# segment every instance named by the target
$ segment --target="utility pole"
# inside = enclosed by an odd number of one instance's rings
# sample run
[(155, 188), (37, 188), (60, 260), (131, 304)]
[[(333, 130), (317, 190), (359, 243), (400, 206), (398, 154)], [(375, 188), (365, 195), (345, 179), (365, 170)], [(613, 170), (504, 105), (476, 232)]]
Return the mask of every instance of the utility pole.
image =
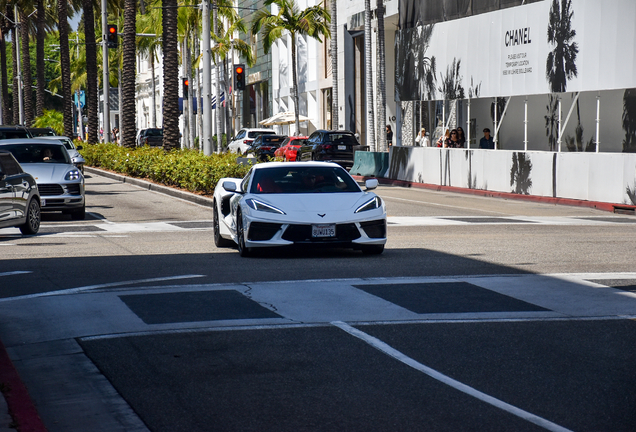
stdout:
[(211, 139), (212, 135), (211, 84), (211, 66), (210, 43), (210, 15), (209, 11), (210, 7), (209, 0), (202, 0), (202, 16), (203, 62), (203, 95), (202, 106), (198, 109), (202, 109), (203, 121), (203, 131), (201, 139), (201, 145), (204, 155), (211, 155), (212, 151)]
[(103, 142), (105, 143), (110, 141), (110, 119), (109, 96), (109, 57), (108, 59), (109, 51), (107, 44), (107, 34), (108, 20), (106, 0), (101, 0), (102, 22), (102, 33), (103, 71)]

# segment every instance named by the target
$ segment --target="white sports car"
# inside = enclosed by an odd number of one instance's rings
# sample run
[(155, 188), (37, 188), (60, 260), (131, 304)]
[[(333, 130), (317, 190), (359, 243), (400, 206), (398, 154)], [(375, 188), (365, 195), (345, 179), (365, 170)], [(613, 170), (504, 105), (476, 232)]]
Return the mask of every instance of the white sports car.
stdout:
[(214, 239), (217, 247), (228, 247), (236, 244), (240, 255), (247, 256), (256, 248), (297, 245), (352, 247), (368, 254), (379, 254), (383, 252), (386, 241), (386, 211), (384, 202), (374, 193), (368, 191), (377, 187), (377, 179), (366, 180), (364, 192), (344, 168), (334, 163), (326, 162), (272, 162), (254, 165), (244, 179), (226, 178), (219, 180), (214, 193)]

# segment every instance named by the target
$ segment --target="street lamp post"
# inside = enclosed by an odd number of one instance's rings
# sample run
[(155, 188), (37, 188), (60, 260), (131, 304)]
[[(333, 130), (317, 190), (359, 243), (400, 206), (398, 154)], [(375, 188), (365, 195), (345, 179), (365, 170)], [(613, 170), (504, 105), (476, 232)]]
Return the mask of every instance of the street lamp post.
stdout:
[(18, 87), (17, 92), (18, 90), (19, 114), (19, 124), (22, 125), (24, 124), (24, 112), (23, 95), (22, 86), (23, 88), (22, 77), (20, 55), (19, 29), (20, 23), (18, 20), (18, 9), (17, 5), (14, 5), (14, 15), (16, 30), (15, 34), (16, 34), (15, 40), (16, 48), (16, 67)]
[(107, 34), (108, 21), (106, 0), (101, 0), (102, 22), (102, 31), (103, 71), (103, 143), (110, 141), (110, 119), (109, 96), (109, 74), (108, 65), (109, 61), (108, 57)]

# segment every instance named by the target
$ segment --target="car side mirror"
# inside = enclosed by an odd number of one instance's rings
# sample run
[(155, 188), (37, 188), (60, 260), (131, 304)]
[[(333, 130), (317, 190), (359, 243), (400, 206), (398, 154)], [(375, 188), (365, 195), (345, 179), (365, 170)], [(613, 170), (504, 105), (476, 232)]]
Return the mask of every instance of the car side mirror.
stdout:
[(377, 179), (369, 179), (365, 181), (365, 184), (366, 190), (371, 190), (377, 188), (379, 183)]
[(230, 181), (224, 181), (222, 185), (224, 190), (225, 190), (228, 192), (237, 192), (237, 186), (234, 182)]

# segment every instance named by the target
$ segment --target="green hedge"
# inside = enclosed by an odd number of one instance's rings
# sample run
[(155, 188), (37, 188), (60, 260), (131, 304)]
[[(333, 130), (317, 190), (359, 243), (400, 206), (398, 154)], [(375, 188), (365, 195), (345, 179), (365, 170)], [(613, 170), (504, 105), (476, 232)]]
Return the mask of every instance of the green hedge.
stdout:
[(206, 194), (212, 194), (219, 179), (225, 177), (243, 178), (249, 169), (249, 165), (241, 165), (236, 162), (237, 155), (231, 153), (206, 156), (196, 150), (174, 150), (166, 153), (162, 148), (141, 147), (137, 148), (125, 148), (112, 143), (91, 145), (81, 142), (83, 148), (80, 152), (86, 161), (86, 166), (106, 169), (130, 176), (147, 179), (170, 186), (176, 186), (194, 192)]

